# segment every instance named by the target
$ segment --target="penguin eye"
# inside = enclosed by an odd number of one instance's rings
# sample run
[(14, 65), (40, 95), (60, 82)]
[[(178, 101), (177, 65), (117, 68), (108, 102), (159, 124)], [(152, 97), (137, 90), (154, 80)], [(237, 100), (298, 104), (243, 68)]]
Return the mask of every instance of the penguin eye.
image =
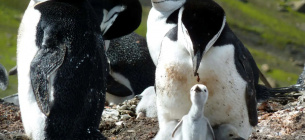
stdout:
[(204, 92), (207, 92), (206, 88), (205, 90), (204, 88)]
[(233, 134), (229, 134), (230, 138), (231, 137), (235, 136)]

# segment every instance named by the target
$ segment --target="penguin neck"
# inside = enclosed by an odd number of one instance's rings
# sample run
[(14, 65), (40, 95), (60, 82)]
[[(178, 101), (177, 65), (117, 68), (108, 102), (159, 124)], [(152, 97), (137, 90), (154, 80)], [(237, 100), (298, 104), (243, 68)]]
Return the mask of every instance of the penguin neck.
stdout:
[(191, 115), (191, 118), (195, 120), (201, 118), (202, 117), (204, 112), (204, 107), (203, 109), (204, 105), (192, 105), (188, 114), (190, 117)]
[(164, 19), (165, 20), (174, 12), (181, 7), (178, 7), (175, 9), (168, 11), (162, 11), (162, 12), (157, 10), (156, 8), (152, 7), (151, 12), (150, 10), (150, 14), (153, 14), (155, 19), (160, 20)]

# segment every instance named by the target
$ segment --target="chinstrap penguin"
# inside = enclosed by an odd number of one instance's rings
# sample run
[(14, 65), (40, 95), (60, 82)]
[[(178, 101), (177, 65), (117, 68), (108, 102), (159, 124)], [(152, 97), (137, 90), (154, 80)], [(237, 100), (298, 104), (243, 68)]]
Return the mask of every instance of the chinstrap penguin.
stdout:
[[(145, 38), (135, 33), (132, 33), (125, 36), (115, 39), (110, 40), (109, 44), (106, 44), (106, 48), (108, 48), (106, 52), (110, 68), (109, 73), (109, 79), (112, 79), (113, 82), (107, 82), (107, 93), (106, 100), (112, 102), (116, 103), (123, 102), (118, 100), (119, 99), (126, 100), (124, 99), (132, 98), (136, 95), (140, 94), (148, 87), (154, 85), (155, 71), (156, 68), (152, 61), (151, 57), (150, 57)], [(112, 97), (112, 101), (110, 101), (110, 97)]]
[(85, 0), (51, 0), (39, 3), (37, 1), (31, 0), (20, 25), (17, 43), (18, 87), (19, 100), (22, 120), (25, 131), (28, 136), (35, 140), (44, 140), (89, 139), (106, 139), (99, 131), (98, 128), (104, 106), (107, 70), (108, 66), (104, 49), (104, 44), (98, 21), (90, 4)]
[(93, 7), (98, 18), (98, 22), (100, 23), (100, 29), (102, 32), (103, 36), (105, 40), (109, 40), (124, 36), (129, 34), (135, 30), (136, 29), (137, 29), (141, 22), (142, 14), (142, 8), (140, 2), (137, 0), (88, 0), (91, 4)]
[[(257, 104), (255, 87), (258, 81), (258, 69), (250, 53), (242, 44), (230, 29), (226, 23), (225, 12), (218, 4), (211, 0), (202, 1), (196, 0), (160, 1), (152, 0), (154, 12), (159, 11), (159, 20), (165, 12), (168, 15), (163, 22), (168, 21), (173, 28), (168, 29), (160, 44), (161, 48), (160, 55), (158, 59), (156, 73), (156, 86), (157, 102), (159, 126), (160, 130), (157, 135), (164, 135), (162, 131), (167, 122), (181, 118), (187, 113), (191, 106), (191, 102), (187, 94), (187, 89), (196, 84), (204, 84), (210, 89), (209, 99), (206, 103), (204, 113), (209, 120), (212, 126), (225, 123), (229, 123), (236, 127), (242, 138), (248, 138), (252, 131), (252, 127), (256, 125), (258, 121), (256, 107)], [(171, 8), (171, 14), (157, 9), (165, 7), (169, 3), (176, 3), (176, 7), (169, 6), (166, 8)], [(153, 24), (147, 28), (156, 28)], [(157, 17), (148, 17), (152, 19)], [(159, 36), (164, 35), (160, 33)]]
[(5, 68), (1, 63), (0, 65), (0, 89), (5, 90), (6, 90), (6, 89), (8, 85), (8, 76), (7, 72)]
[[(205, 85), (197, 84), (192, 87), (190, 91), (190, 99), (192, 103), (191, 107), (187, 115), (185, 115), (177, 125), (174, 130), (172, 134), (173, 139), (178, 140), (214, 140), (215, 138), (213, 130), (210, 124), (208, 119), (204, 116), (204, 108), (205, 104), (208, 99), (208, 90)], [(180, 128), (181, 126), (181, 129), (177, 132), (181, 134), (179, 136), (175, 136), (176, 131)]]

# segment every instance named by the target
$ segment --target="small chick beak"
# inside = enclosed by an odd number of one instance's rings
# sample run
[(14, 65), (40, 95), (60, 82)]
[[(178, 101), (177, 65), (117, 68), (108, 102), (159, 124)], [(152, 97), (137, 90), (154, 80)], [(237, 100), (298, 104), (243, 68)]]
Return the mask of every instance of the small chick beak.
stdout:
[(196, 92), (201, 92), (201, 88), (200, 90), (199, 86), (195, 86), (197, 87), (193, 90)]

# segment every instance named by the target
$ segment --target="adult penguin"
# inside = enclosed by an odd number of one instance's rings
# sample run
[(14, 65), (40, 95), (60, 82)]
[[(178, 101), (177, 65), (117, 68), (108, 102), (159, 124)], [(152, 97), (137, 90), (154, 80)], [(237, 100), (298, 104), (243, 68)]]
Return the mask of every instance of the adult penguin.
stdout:
[(8, 76), (7, 72), (5, 68), (1, 63), (0, 66), (0, 89), (5, 90), (6, 90), (8, 83)]
[(156, 66), (154, 64), (149, 54), (145, 38), (135, 33), (131, 33), (131, 34), (118, 38), (111, 40), (109, 44), (110, 45), (106, 44), (106, 48), (108, 48), (106, 52), (110, 68), (109, 73), (109, 80), (111, 80), (107, 82), (107, 93), (106, 100), (116, 104), (121, 102), (124, 100), (132, 98), (136, 95), (140, 94), (148, 87), (154, 85), (155, 73)]
[[(168, 31), (177, 26), (178, 20), (178, 11), (177, 9), (181, 7), (185, 2), (185, 0), (170, 0), (166, 1), (156, 0), (152, 0), (152, 4), (153, 6), (149, 13), (148, 17), (147, 26), (147, 41), (150, 54), (155, 65), (157, 65), (161, 50), (161, 43), (164, 37), (168, 32)], [(257, 87), (258, 93), (257, 91), (256, 97), (259, 102), (265, 101), (271, 97), (277, 97), (276, 93), (280, 93), (282, 94), (292, 92), (298, 92), (304, 90), (304, 85), (303, 87), (297, 84), (296, 85), (292, 85), (287, 87), (276, 88), (272, 88), (267, 86), (258, 85)], [(260, 71), (259, 78), (266, 84), (268, 83)]]
[(31, 0), (29, 5), (23, 17), (19, 30), (17, 46), (18, 86), (19, 101), (20, 105), (22, 120), (25, 131), (28, 136), (35, 140), (45, 140), (90, 139), (106, 139), (99, 131), (98, 128), (104, 106), (107, 70), (107, 65), (105, 53), (103, 47), (103, 40), (96, 15), (87, 0), (51, 0), (39, 3), (35, 0)]
[[(252, 128), (256, 125), (258, 121), (256, 107), (257, 103), (256, 98), (256, 87), (258, 84), (258, 69), (251, 55), (230, 29), (226, 22), (225, 12), (218, 4), (211, 0), (190, 0), (166, 1), (152, 0), (155, 9), (167, 7), (172, 12), (164, 14), (162, 10), (157, 17), (164, 15), (168, 15), (163, 23), (171, 23), (172, 28), (167, 31), (160, 44), (161, 46), (160, 55), (158, 59), (156, 73), (156, 87), (158, 115), (159, 126), (160, 130), (157, 135), (165, 135), (163, 131), (167, 124), (173, 120), (182, 118), (190, 110), (191, 104), (187, 90), (197, 83), (206, 85), (209, 90), (209, 98), (205, 106), (204, 114), (209, 120), (212, 126), (229, 123), (236, 127), (242, 138), (248, 138), (252, 132)], [(156, 28), (153, 24), (148, 28)]]
[(109, 40), (124, 36), (129, 34), (133, 31), (139, 26), (141, 22), (142, 12), (142, 8), (140, 2), (137, 0), (89, 0), (89, 1), (93, 7), (98, 18), (98, 22), (100, 23), (100, 29), (102, 32), (104, 39)]

